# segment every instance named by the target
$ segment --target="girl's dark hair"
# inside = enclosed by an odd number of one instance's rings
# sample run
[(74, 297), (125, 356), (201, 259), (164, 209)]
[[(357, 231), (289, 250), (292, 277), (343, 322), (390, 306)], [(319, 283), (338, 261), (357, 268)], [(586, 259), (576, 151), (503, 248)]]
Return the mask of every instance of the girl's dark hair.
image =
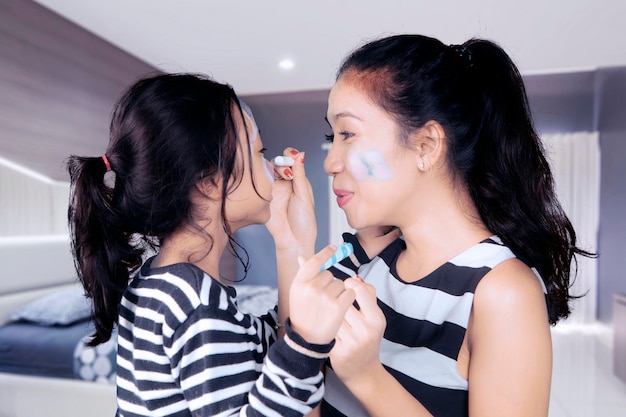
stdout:
[[(203, 76), (191, 74), (161, 74), (139, 80), (126, 91), (115, 105), (110, 126), (110, 141), (104, 157), (85, 157), (71, 156), (67, 162), (71, 181), (71, 192), (68, 216), (72, 246), (76, 269), (87, 296), (92, 298), (95, 330), (90, 346), (109, 340), (114, 326), (118, 321), (118, 307), (132, 272), (140, 266), (146, 249), (156, 249), (163, 239), (182, 226), (194, 228), (200, 233), (204, 233), (194, 220), (194, 209), (190, 198), (200, 179), (208, 179), (221, 188), (221, 222), (230, 240), (230, 249), (234, 251), (236, 244), (224, 219), (225, 196), (241, 181), (241, 173), (235, 162), (239, 145), (237, 125), (232, 111), (237, 108), (242, 118), (241, 106), (233, 89)], [(114, 184), (106, 184), (105, 175), (114, 175)], [(112, 171), (107, 173), (105, 157)], [(210, 243), (213, 239), (207, 233), (206, 238)]]
[(552, 174), (540, 139), (534, 128), (523, 81), (516, 67), (507, 54), (496, 44), (488, 40), (472, 39), (461, 45), (448, 46), (435, 39), (418, 35), (397, 35), (370, 42), (353, 52), (340, 67), (337, 78), (345, 78), (363, 88), (371, 98), (397, 121), (401, 133), (400, 141), (409, 147), (409, 135), (429, 121), (436, 121), (444, 128), (448, 144), (448, 164), (457, 183), (467, 187), (482, 220), (521, 260), (538, 271), (547, 287), (549, 319), (552, 324), (569, 315), (570, 268), (576, 261), (574, 255), (596, 256), (577, 247), (575, 231), (556, 197)]

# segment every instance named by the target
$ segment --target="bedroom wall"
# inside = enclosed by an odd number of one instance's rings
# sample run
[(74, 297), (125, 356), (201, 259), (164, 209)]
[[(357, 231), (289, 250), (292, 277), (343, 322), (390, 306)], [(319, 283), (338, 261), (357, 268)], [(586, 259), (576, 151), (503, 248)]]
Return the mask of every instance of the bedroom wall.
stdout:
[(626, 273), (624, 267), (624, 260), (626, 256), (626, 107), (626, 71), (622, 68), (607, 68), (599, 71), (596, 81), (597, 90), (596, 101), (598, 110), (595, 119), (600, 135), (601, 161), (600, 219), (598, 273), (598, 319), (603, 322), (611, 322), (613, 315), (613, 294), (617, 293), (626, 294)]
[[(126, 86), (140, 75), (155, 71), (153, 67), (117, 48), (31, 1), (17, 0), (0, 0), (0, 81), (1, 85), (0, 104), (0, 156), (38, 172), (54, 172), (53, 179), (66, 179), (64, 164), (68, 152), (54, 145), (62, 138), (71, 141), (77, 154), (98, 155), (105, 149), (108, 139), (108, 127), (110, 114), (115, 100)], [(89, 147), (84, 139), (93, 136), (102, 138), (98, 146)]]
[[(153, 67), (118, 49), (31, 1), (15, 0), (0, 0), (0, 115), (0, 159), (0, 199), (4, 202), (0, 208), (0, 236), (46, 235), (67, 233), (66, 217), (69, 187), (64, 162), (68, 155), (66, 149), (60, 149), (56, 144), (60, 138), (72, 140), (76, 154), (98, 155), (105, 149), (108, 139), (108, 126), (111, 110), (117, 97), (129, 83), (141, 74), (154, 71)], [(102, 137), (98, 149), (88, 149), (83, 138), (93, 136)], [(55, 180), (37, 173), (53, 171)]]
[(67, 220), (67, 211), (69, 196), (69, 186), (68, 182), (52, 181), (47, 178), (17, 166), (4, 158), (0, 157), (0, 198), (2, 202), (0, 206), (0, 238), (20, 236), (53, 235), (67, 235), (68, 231)]

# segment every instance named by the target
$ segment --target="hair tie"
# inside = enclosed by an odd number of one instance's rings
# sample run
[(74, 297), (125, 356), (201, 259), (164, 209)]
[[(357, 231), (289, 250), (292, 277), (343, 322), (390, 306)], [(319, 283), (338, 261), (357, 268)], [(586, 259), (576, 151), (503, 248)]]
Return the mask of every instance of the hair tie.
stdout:
[(105, 153), (104, 155), (103, 153), (102, 157), (101, 157), (105, 165), (106, 169), (106, 171), (111, 171), (111, 166)]
[(106, 168), (106, 172), (104, 173), (103, 180), (104, 185), (110, 189), (114, 189), (115, 188), (116, 180), (116, 174), (111, 168), (111, 167), (110, 163), (105, 153), (101, 157), (103, 161)]
[(453, 44), (454, 45), (450, 45), (450, 48), (454, 50), (464, 63), (469, 67), (472, 65), (472, 58), (471, 53), (467, 48), (466, 46)]

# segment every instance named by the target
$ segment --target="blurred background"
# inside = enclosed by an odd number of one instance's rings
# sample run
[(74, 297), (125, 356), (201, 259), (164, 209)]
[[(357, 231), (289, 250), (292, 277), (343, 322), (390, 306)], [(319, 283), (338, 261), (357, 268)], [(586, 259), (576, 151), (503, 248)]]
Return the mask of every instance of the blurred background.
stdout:
[[(598, 260), (583, 260), (573, 291), (587, 296), (576, 302), (573, 317), (555, 330), (555, 346), (583, 346), (593, 377), (572, 374), (580, 363), (580, 352), (563, 362), (569, 354), (555, 355), (556, 379), (551, 416), (626, 415), (626, 385), (614, 374), (614, 356), (626, 355), (626, 347), (619, 348), (615, 326), (626, 321), (614, 300), (626, 290), (622, 261), (626, 253), (626, 25), (626, 2), (619, 0), (524, 1), (456, 0), (437, 2), (417, 0), (296, 2), (281, 0), (263, 2), (182, 0), (174, 1), (134, 0), (0, 0), (0, 239), (8, 241), (26, 236), (66, 235), (68, 180), (63, 161), (71, 154), (94, 156), (102, 155), (108, 142), (108, 126), (113, 104), (124, 88), (141, 76), (156, 72), (202, 72), (230, 85), (251, 105), (269, 155), (280, 154), (287, 145), (306, 152), (307, 171), (315, 193), (319, 248), (338, 239), (348, 227), (329, 193), (328, 178), (323, 171), (326, 101), (339, 63), (350, 51), (370, 39), (397, 33), (418, 33), (439, 38), (445, 43), (459, 44), (474, 36), (499, 42), (519, 66), (525, 80), (533, 117), (553, 163), (559, 193), (585, 248), (599, 252)], [(238, 231), (238, 237), (250, 255), (251, 269), (244, 283), (275, 286), (274, 244), (263, 226)], [(234, 280), (242, 277), (241, 267), (231, 259), (224, 259), (224, 271)]]

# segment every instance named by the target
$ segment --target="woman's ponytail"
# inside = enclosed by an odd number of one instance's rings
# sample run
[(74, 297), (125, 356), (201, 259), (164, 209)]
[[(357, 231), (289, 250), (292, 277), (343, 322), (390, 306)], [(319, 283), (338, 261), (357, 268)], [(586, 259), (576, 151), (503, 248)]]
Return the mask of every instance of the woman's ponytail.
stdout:
[(540, 139), (534, 127), (522, 77), (508, 55), (496, 44), (483, 40), (471, 40), (462, 45), (470, 59), (468, 69), (469, 78), (477, 112), (473, 133), (475, 137), (474, 164), (465, 174), (465, 180), (482, 219), (489, 229), (500, 237), (524, 262), (538, 271), (545, 283), (548, 293), (550, 322), (554, 323), (570, 314), (569, 301), (573, 297), (569, 294), (571, 265), (575, 254), (592, 255), (576, 247), (576, 234), (556, 196), (553, 177)]

